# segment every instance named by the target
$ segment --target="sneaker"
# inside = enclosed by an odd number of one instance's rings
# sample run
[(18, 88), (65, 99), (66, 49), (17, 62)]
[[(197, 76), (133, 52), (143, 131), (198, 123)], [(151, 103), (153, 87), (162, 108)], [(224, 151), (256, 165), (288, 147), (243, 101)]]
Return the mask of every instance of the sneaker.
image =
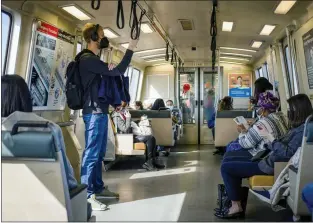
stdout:
[(114, 192), (111, 192), (106, 186), (101, 193), (96, 193), (96, 197), (99, 198), (119, 198), (119, 194)]
[(149, 171), (153, 171), (154, 169), (154, 164), (153, 166), (152, 160), (150, 160), (146, 161), (143, 165), (143, 168)]
[(107, 206), (106, 205), (102, 203), (97, 200), (95, 195), (94, 194), (88, 199), (87, 200), (89, 204), (90, 204), (93, 211), (102, 211), (106, 210)]

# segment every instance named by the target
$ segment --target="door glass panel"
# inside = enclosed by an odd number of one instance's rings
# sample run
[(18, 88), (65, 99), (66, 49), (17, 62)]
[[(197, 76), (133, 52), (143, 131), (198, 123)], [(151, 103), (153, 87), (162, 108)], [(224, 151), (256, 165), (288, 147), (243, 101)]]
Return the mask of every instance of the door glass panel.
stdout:
[(219, 74), (216, 74), (208, 72), (204, 72), (203, 77), (203, 124), (207, 124), (208, 122), (211, 118), (214, 112), (215, 96), (216, 82), (217, 84), (216, 77)]
[(180, 73), (180, 103), (181, 109), (183, 116), (183, 123), (186, 124), (195, 124), (195, 113), (196, 109), (195, 86), (195, 73), (193, 72), (188, 72), (190, 73), (184, 72), (186, 73)]

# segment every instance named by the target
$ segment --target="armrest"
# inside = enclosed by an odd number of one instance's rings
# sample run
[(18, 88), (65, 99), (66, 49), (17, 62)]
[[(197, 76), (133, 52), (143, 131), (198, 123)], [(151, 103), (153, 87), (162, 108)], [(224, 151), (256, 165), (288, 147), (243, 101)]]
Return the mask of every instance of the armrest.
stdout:
[(276, 178), (277, 179), (279, 175), (286, 166), (287, 166), (288, 162), (288, 161), (286, 162), (275, 162), (274, 167), (274, 179), (276, 182)]
[(76, 188), (72, 189), (68, 192), (70, 192), (70, 199), (74, 198), (76, 196), (81, 193), (81, 192), (87, 188), (87, 185), (83, 184), (79, 184)]

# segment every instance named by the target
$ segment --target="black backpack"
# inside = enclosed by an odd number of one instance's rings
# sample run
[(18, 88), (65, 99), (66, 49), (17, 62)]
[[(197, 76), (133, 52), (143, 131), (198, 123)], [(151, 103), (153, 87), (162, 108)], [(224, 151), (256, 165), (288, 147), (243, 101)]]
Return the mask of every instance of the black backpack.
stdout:
[(73, 110), (79, 110), (83, 108), (83, 103), (84, 89), (81, 80), (81, 78), (79, 70), (79, 63), (81, 58), (87, 55), (90, 55), (87, 53), (82, 55), (81, 56), (81, 57), (74, 61), (70, 62), (66, 70), (66, 75), (67, 79), (66, 81), (65, 92), (67, 100), (68, 107)]

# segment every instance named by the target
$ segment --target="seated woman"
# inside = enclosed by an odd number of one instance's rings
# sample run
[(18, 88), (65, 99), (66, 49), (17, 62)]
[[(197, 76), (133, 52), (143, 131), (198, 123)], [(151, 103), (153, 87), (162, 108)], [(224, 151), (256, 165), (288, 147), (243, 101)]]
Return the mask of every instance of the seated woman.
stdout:
[(288, 129), (288, 124), (286, 118), (282, 112), (276, 112), (278, 105), (276, 98), (272, 97), (272, 93), (266, 92), (260, 95), (258, 104), (258, 108), (257, 112), (259, 117), (257, 122), (255, 122), (247, 131), (243, 125), (239, 126), (238, 131), (241, 132), (237, 141), (230, 143), (227, 147), (225, 157), (236, 156), (244, 154), (248, 156), (251, 155), (250, 159), (251, 158), (261, 151), (265, 149), (264, 145), (267, 139), (261, 136), (260, 128), (269, 133), (268, 135), (275, 139), (279, 138), (287, 133)]
[[(143, 165), (144, 168), (150, 171), (156, 168), (160, 169), (166, 167), (163, 165), (158, 163), (156, 159), (156, 141), (153, 135), (134, 135), (134, 142), (142, 142), (146, 144), (146, 161)], [(117, 133), (123, 134), (132, 132), (131, 131), (131, 116), (129, 112), (126, 108), (127, 104), (124, 102), (122, 102), (122, 105), (117, 107), (116, 108), (115, 110), (111, 115), (114, 124), (117, 129)]]
[(32, 102), (30, 93), (27, 85), (23, 78), (17, 75), (4, 75), (1, 79), (2, 98), (1, 103), (2, 130), (11, 131), (14, 125), (19, 121), (48, 121), (52, 124), (54, 128), (58, 130), (58, 134), (60, 143), (60, 149), (63, 156), (66, 173), (69, 189), (77, 188), (77, 182), (74, 176), (74, 172), (72, 167), (66, 155), (65, 150), (65, 145), (62, 136), (62, 132), (59, 126), (49, 121), (32, 113)]
[(243, 216), (245, 211), (242, 202), (246, 200), (246, 197), (243, 197), (241, 193), (242, 189), (241, 187), (242, 179), (251, 177), (255, 175), (274, 175), (274, 162), (281, 162), (290, 159), (301, 145), (304, 132), (304, 124), (308, 116), (313, 113), (313, 109), (310, 101), (307, 95), (303, 94), (299, 94), (292, 97), (287, 100), (290, 110), (288, 113), (288, 117), (289, 123), (292, 128), (286, 135), (276, 140), (265, 130), (260, 130), (262, 136), (268, 139), (267, 147), (270, 152), (267, 156), (262, 159), (255, 161), (250, 160), (251, 155), (247, 156), (238, 156), (228, 160), (224, 160), (221, 166), (221, 173), (227, 193), (232, 205), (230, 208), (226, 208), (222, 211), (214, 215), (220, 218), (233, 218)]
[(219, 101), (218, 108), (219, 111), (229, 110), (233, 110), (233, 98), (229, 96), (225, 96), (222, 100)]
[(237, 129), (240, 133), (238, 139), (228, 144), (226, 148), (226, 152), (246, 149), (250, 149), (249, 151), (252, 156), (256, 155), (258, 151), (263, 150), (264, 140), (259, 134), (258, 128), (261, 126), (270, 133), (275, 139), (285, 134), (288, 130), (287, 121), (284, 115), (280, 112), (276, 113), (276, 111), (279, 106), (279, 99), (275, 97), (269, 89), (272, 89), (272, 85), (268, 81), (267, 79), (258, 79), (255, 83), (255, 98), (257, 98), (257, 111), (258, 117), (255, 123), (247, 130), (243, 125), (239, 125)]
[(135, 110), (144, 110), (143, 105), (141, 101), (136, 101), (135, 104)]

